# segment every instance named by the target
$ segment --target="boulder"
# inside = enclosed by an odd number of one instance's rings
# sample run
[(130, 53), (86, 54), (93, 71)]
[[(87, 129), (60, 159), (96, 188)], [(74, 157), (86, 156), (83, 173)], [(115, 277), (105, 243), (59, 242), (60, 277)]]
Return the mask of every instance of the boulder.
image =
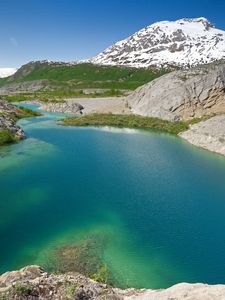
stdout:
[(201, 66), (187, 70), (181, 70), (172, 72), (152, 81), (140, 87), (126, 98), (127, 102), (133, 113), (145, 116), (155, 117), (168, 120), (186, 120), (219, 113), (225, 113), (225, 62), (221, 62), (202, 66)]

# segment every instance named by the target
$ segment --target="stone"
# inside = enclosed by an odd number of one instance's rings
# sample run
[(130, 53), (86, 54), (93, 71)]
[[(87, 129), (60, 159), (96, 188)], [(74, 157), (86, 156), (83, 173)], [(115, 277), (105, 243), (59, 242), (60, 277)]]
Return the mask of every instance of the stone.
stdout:
[(62, 300), (72, 299), (81, 300), (134, 300), (166, 300), (170, 299), (177, 300), (221, 300), (225, 299), (225, 285), (210, 285), (198, 283), (194, 284), (184, 283), (177, 284), (167, 289), (154, 290), (148, 289), (135, 289), (131, 288), (125, 289), (114, 288), (90, 279), (78, 273), (74, 273), (60, 274), (56, 275), (44, 272), (39, 266), (34, 265), (32, 266), (28, 266), (17, 271), (8, 272), (0, 276), (0, 299), (17, 299)]
[(220, 115), (211, 118), (205, 121), (192, 125), (189, 130), (184, 132), (180, 133), (180, 137), (181, 137), (186, 140), (190, 143), (194, 145), (213, 152), (223, 155), (225, 155), (225, 115)]
[(152, 81), (140, 87), (127, 97), (126, 100), (133, 113), (145, 116), (161, 118), (167, 120), (186, 120), (221, 113), (225, 113), (225, 63), (223, 62), (196, 67), (188, 70), (181, 70), (172, 72)]

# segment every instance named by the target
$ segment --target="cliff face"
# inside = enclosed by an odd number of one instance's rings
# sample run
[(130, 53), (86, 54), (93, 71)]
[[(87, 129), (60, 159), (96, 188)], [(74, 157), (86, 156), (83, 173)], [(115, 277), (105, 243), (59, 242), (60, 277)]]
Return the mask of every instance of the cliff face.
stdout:
[(186, 283), (177, 284), (167, 289), (155, 291), (153, 290), (145, 290), (129, 289), (123, 290), (110, 287), (105, 284), (96, 282), (82, 275), (75, 273), (56, 275), (46, 273), (38, 266), (29, 266), (17, 271), (8, 272), (0, 276), (0, 299), (21, 299), (58, 300), (67, 300), (71, 299), (82, 300), (89, 300), (93, 299), (100, 300), (106, 299), (117, 300), (127, 299), (128, 300), (169, 300), (167, 299), (180, 300), (184, 299), (187, 300), (222, 300), (225, 296), (225, 285), (190, 284)]
[(127, 98), (128, 103), (133, 113), (147, 116), (156, 117), (169, 120), (183, 120), (220, 113), (225, 113), (225, 63), (223, 62), (194, 68), (189, 70), (182, 70), (173, 72), (163, 76), (139, 88)]

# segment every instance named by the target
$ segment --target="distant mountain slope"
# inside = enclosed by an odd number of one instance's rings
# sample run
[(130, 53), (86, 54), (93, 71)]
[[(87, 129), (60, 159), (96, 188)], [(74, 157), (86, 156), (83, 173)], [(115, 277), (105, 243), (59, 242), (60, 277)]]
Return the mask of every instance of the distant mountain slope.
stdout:
[(31, 62), (21, 67), (16, 73), (9, 77), (0, 79), (0, 93), (4, 93), (4, 91), (17, 92), (24, 88), (29, 92), (29, 86), (34, 90), (43, 88), (46, 90), (58, 89), (62, 90), (85, 89), (125, 89), (132, 90), (158, 77), (166, 72), (165, 70), (159, 71), (155, 70), (139, 69), (127, 67), (111, 66), (99, 66), (87, 63), (82, 63), (78, 64), (74, 63), (65, 63), (42, 61), (38, 61), (34, 62)]
[(14, 74), (17, 70), (16, 68), (0, 68), (0, 78), (2, 78), (10, 76)]
[(95, 57), (91, 58), (89, 62), (102, 65), (120, 65), (136, 67), (147, 67), (151, 66), (164, 67), (170, 66), (187, 67), (195, 65), (208, 63), (225, 58), (225, 31), (216, 29), (207, 19), (203, 18), (189, 19), (182, 19), (175, 21), (164, 21), (155, 23), (142, 29), (126, 39), (119, 42), (111, 46)]

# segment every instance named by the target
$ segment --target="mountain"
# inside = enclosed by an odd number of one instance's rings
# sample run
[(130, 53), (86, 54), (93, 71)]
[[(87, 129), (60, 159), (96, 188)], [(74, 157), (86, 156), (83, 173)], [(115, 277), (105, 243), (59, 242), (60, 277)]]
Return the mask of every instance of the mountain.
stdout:
[(152, 66), (157, 67), (166, 67), (170, 66), (185, 67), (208, 63), (225, 58), (225, 31), (217, 29), (206, 18), (200, 17), (202, 18), (188, 19), (182, 19), (175, 21), (166, 21), (158, 22), (146, 27), (130, 36), (126, 39), (118, 42), (105, 50), (101, 53), (89, 60), (91, 63), (103, 65), (120, 65), (136, 67), (148, 67)]
[(14, 74), (17, 70), (16, 68), (0, 68), (0, 78), (2, 78), (10, 76)]

